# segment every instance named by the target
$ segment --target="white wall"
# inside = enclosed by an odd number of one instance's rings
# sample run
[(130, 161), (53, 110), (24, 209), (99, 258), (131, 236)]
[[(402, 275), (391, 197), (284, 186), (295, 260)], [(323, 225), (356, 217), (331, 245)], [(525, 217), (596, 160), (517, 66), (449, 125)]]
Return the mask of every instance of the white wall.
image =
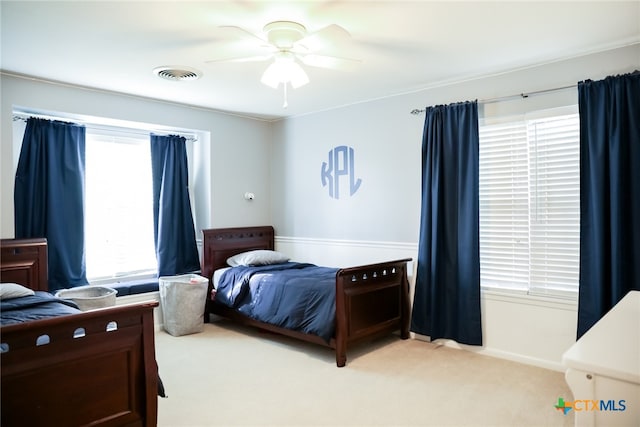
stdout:
[[(385, 103), (372, 102), (286, 120), (274, 124), (273, 178), (273, 220), (278, 234), (287, 236), (366, 240), (414, 242), (419, 224), (418, 210), (420, 203), (420, 151), (422, 131), (419, 118), (410, 116), (408, 109), (398, 102), (401, 98), (390, 98)], [(355, 149), (355, 178), (363, 179), (360, 187), (353, 197), (348, 197), (347, 177), (341, 178), (341, 199), (329, 198), (328, 188), (321, 185), (321, 167), (323, 162), (328, 162), (328, 151), (341, 144)]]
[[(139, 122), (148, 124), (200, 131), (199, 140), (194, 145), (198, 178), (194, 190), (194, 199), (197, 233), (202, 228), (270, 224), (270, 203), (269, 164), (264, 159), (270, 158), (271, 144), (271, 127), (270, 123), (202, 109), (136, 97), (28, 79), (2, 74), (0, 78), (1, 98), (1, 122), (0, 201), (0, 236), (5, 238), (14, 237), (13, 196), (14, 175), (21, 141), (13, 142), (12, 110), (16, 107), (78, 115), (84, 115)], [(256, 199), (250, 203), (242, 197), (247, 190), (256, 193)]]
[[(338, 109), (279, 121), (273, 125), (272, 194), (273, 223), (279, 237), (276, 245), (295, 258), (309, 256), (339, 262), (340, 266), (360, 264), (363, 260), (409, 256), (416, 260), (419, 228), (421, 182), (421, 145), (424, 117), (411, 115), (410, 110), (427, 106), (478, 99), (484, 100), (574, 85), (585, 79), (595, 80), (640, 69), (640, 45), (636, 45), (473, 80), (430, 88), (417, 92), (353, 105)], [(482, 292), (482, 305), (484, 346), (476, 351), (559, 370), (562, 353), (576, 340), (576, 301), (553, 301), (522, 295), (502, 295), (498, 293)], [(332, 199), (321, 183), (321, 167), (332, 147), (346, 145), (355, 148), (355, 175), (363, 181), (354, 197)], [(577, 104), (577, 89), (564, 90), (501, 102), (481, 103), (481, 116), (489, 118), (512, 115), (522, 112)]]

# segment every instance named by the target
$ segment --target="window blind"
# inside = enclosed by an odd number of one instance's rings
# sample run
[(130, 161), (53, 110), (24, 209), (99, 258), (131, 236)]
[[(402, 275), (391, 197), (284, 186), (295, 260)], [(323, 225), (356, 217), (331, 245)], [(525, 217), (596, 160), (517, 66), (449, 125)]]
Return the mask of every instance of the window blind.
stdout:
[(527, 293), (555, 295), (576, 292), (578, 284), (579, 229), (579, 130), (577, 114), (531, 120), (523, 120), (480, 127), (479, 175), (481, 283), (483, 287), (519, 290)]
[(579, 224), (580, 220), (579, 157), (579, 119), (577, 115), (571, 115), (531, 121), (527, 125), (531, 177), (530, 178), (530, 255), (531, 259), (530, 282), (530, 292), (543, 294), (577, 290), (579, 270)]
[(526, 124), (522, 121), (504, 124), (480, 127), (479, 173), (480, 239), (481, 284), (485, 286), (526, 290), (529, 282), (529, 197), (528, 154)]

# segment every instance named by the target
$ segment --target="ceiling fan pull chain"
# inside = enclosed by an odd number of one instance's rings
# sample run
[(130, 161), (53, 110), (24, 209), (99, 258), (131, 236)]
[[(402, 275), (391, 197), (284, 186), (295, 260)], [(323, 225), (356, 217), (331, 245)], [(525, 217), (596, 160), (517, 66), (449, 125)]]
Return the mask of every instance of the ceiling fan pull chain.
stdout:
[(285, 82), (283, 83), (284, 89), (284, 99), (283, 108), (285, 108), (285, 110), (288, 106), (287, 93), (287, 82)]

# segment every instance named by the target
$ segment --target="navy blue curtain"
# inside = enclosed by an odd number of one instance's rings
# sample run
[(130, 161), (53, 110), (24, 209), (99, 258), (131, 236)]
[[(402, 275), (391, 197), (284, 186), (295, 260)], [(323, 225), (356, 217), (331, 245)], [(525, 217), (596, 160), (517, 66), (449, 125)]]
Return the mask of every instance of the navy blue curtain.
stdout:
[(586, 81), (578, 83), (580, 126), (580, 198), (581, 217), (580, 234), (580, 271), (578, 321), (577, 338), (581, 336), (626, 294), (633, 289), (640, 290), (640, 71), (631, 74), (609, 77), (600, 81)]
[(50, 291), (88, 284), (86, 276), (84, 233), (85, 126), (35, 118), (28, 118), (16, 173), (14, 192), (15, 238), (34, 238), (46, 237), (48, 244), (48, 282)]
[(479, 222), (479, 143), (477, 102), (467, 102), (443, 106), (427, 107), (422, 146), (422, 199), (417, 273), (411, 323), (411, 331), (429, 336), (432, 341), (441, 338), (452, 339), (462, 344), (482, 345), (480, 301)]
[(154, 234), (159, 276), (175, 275), (197, 271), (200, 267), (188, 187), (188, 170), (186, 149), (184, 137), (172, 135), (168, 136), (151, 135), (151, 151), (154, 210)]

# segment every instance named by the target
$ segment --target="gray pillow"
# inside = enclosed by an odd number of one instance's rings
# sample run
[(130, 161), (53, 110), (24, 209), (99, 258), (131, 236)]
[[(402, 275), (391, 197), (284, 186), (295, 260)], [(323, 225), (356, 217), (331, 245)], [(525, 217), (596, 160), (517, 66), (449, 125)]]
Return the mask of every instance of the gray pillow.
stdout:
[(288, 262), (290, 258), (280, 252), (269, 250), (251, 250), (253, 251), (244, 252), (233, 256), (227, 259), (227, 264), (232, 267), (239, 266), (254, 266), (276, 264)]
[(20, 297), (27, 296), (31, 296), (35, 294), (33, 290), (27, 288), (19, 284), (13, 283), (0, 283), (0, 300)]

